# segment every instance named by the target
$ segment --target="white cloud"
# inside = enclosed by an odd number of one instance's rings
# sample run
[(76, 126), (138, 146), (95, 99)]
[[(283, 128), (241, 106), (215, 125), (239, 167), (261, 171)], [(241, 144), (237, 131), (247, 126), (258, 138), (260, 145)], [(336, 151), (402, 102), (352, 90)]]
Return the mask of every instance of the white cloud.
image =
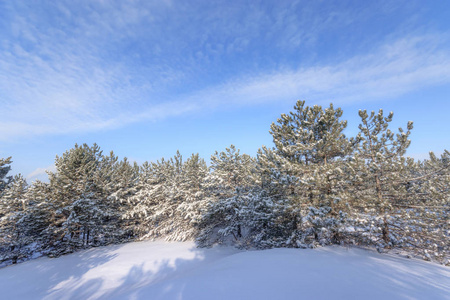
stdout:
[[(389, 42), (370, 53), (323, 64), (310, 63), (296, 68), (275, 63), (267, 70), (255, 69), (252, 74), (243, 75), (241, 70), (223, 77), (223, 83), (201, 84), (190, 89), (185, 87), (195, 82), (199, 65), (204, 64), (208, 67), (216, 67), (211, 61), (230, 54), (245, 52), (251, 47), (256, 35), (265, 43), (273, 41), (280, 50), (291, 46), (290, 51), (302, 44), (313, 45), (318, 35), (329, 27), (338, 28), (352, 23), (355, 18), (363, 18), (368, 11), (362, 14), (331, 9), (313, 21), (311, 7), (305, 6), (301, 18), (290, 12), (300, 3), (282, 5), (271, 15), (259, 7), (255, 7), (243, 16), (241, 10), (231, 5), (223, 5), (224, 9), (201, 8), (208, 12), (198, 16), (195, 8), (185, 4), (155, 1), (139, 7), (120, 2), (93, 2), (90, 6), (59, 2), (55, 6), (35, 9), (53, 11), (54, 24), (40, 16), (46, 13), (29, 11), (29, 15), (14, 13), (9, 39), (0, 40), (0, 103), (2, 115), (0, 119), (0, 142), (36, 135), (84, 132), (115, 128), (136, 122), (154, 120), (218, 108), (223, 106), (256, 105), (277, 101), (294, 101), (298, 99), (339, 103), (395, 97), (421, 88), (450, 82), (450, 54), (447, 36), (442, 34), (423, 36), (412, 35)], [(130, 46), (130, 51), (109, 53), (107, 48)], [(163, 35), (179, 31), (183, 34), (169, 39)], [(151, 61), (146, 65), (140, 63), (144, 54)], [(199, 44), (188, 49), (185, 57), (181, 56), (186, 46)], [(134, 52), (131, 46), (142, 47), (149, 47)], [(201, 24), (202, 28), (190, 26), (194, 22)], [(147, 38), (148, 44), (138, 44)], [(171, 52), (172, 56), (164, 56), (164, 52)]]
[[(228, 105), (254, 105), (276, 101), (293, 101), (297, 99), (312, 99), (316, 102), (328, 102), (343, 103), (391, 98), (428, 86), (450, 83), (450, 52), (439, 48), (439, 36), (405, 38), (383, 47), (372, 53), (355, 57), (333, 65), (322, 65), (306, 67), (295, 70), (287, 70), (239, 78), (222, 85), (209, 88), (180, 97), (183, 100), (161, 102), (153, 104), (137, 100), (135, 103), (115, 86), (116, 79), (102, 70), (97, 70), (100, 75), (82, 78), (81, 74), (87, 75), (84, 71), (75, 74), (67, 73), (59, 75), (55, 74), (51, 81), (34, 78), (22, 83), (32, 86), (20, 94), (22, 100), (8, 105), (9, 117), (0, 121), (1, 125), (0, 134), (3, 140), (28, 135), (90, 131), (117, 127), (136, 122), (160, 119)], [(139, 99), (143, 95), (129, 86), (124, 89)], [(47, 76), (53, 72), (46, 69)]]
[[(320, 65), (291, 70), (275, 72), (258, 76), (240, 78), (229, 83), (200, 92), (191, 96), (191, 102), (203, 102), (207, 105), (250, 105), (274, 101), (292, 101), (298, 99), (312, 99), (316, 102), (327, 102), (344, 103), (394, 98), (405, 93), (411, 92), (424, 87), (450, 83), (450, 53), (447, 48), (437, 50), (442, 36), (424, 36), (399, 40), (383, 47), (372, 53), (365, 55), (361, 55), (333, 65)], [(197, 105), (201, 108), (205, 105)]]
[(36, 180), (47, 181), (48, 179), (47, 171), (48, 172), (54, 172), (57, 170), (56, 169), (55, 165), (50, 165), (50, 166), (43, 168), (38, 168), (33, 171), (26, 176), (27, 181), (31, 182)]

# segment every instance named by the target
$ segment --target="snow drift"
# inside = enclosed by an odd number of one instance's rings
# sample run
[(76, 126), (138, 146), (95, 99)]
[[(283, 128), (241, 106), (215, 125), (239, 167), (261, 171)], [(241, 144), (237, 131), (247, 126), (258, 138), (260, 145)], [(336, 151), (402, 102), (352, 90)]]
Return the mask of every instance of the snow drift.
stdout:
[(196, 248), (192, 242), (177, 242), (148, 241), (92, 249), (54, 259), (45, 257), (0, 269), (0, 290), (2, 299), (450, 299), (450, 269), (433, 263), (397, 257), (359, 249), (336, 247), (328, 247), (316, 249), (275, 249), (259, 251), (242, 251), (227, 247), (216, 247), (209, 249)]

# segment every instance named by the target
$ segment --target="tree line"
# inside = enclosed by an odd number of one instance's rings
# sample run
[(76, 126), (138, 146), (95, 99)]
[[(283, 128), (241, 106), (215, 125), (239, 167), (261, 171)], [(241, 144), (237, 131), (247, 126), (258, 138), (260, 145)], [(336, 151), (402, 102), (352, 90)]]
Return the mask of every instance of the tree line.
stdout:
[(430, 158), (420, 161), (405, 156), (413, 123), (409, 121), (404, 131), (401, 127), (396, 133), (389, 128), (393, 113), (359, 111), (360, 121), (358, 135), (349, 138), (343, 134), (348, 122), (341, 119), (343, 110), (335, 107), (306, 106), (304, 101), (298, 101), (290, 114), (284, 114), (269, 127), (275, 146), (259, 148), (255, 157), (242, 153), (233, 145), (211, 156), (209, 167), (197, 153), (186, 159), (178, 152), (172, 158), (138, 164), (119, 159), (114, 153), (104, 154), (98, 145), (78, 145), (55, 158), (56, 172), (48, 172), (49, 182), (36, 181), (29, 185), (21, 175), (8, 176), (12, 162), (11, 158), (0, 159), (0, 263), (6, 265), (42, 255), (57, 256), (86, 248), (145, 239), (160, 238), (177, 241), (194, 240), (203, 248), (218, 244), (230, 244), (243, 248), (297, 247), (306, 248), (332, 244), (342, 244), (374, 247), (380, 251), (396, 249), (427, 259), (449, 264), (450, 230), (450, 154), (447, 150), (439, 157), (430, 152)]

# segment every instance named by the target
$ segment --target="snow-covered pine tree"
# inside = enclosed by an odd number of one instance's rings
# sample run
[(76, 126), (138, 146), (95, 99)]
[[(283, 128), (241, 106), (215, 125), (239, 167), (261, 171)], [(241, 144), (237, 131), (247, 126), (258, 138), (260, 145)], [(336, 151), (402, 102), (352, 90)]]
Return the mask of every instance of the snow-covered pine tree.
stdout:
[(135, 192), (132, 196), (122, 199), (118, 198), (119, 201), (122, 201), (123, 211), (121, 217), (125, 225), (125, 228), (129, 235), (135, 238), (140, 239), (147, 236), (150, 228), (149, 219), (152, 213), (152, 208), (161, 199), (155, 198), (154, 192), (157, 187), (164, 184), (164, 180), (162, 177), (157, 175), (160, 170), (158, 163), (151, 163), (145, 162), (140, 166), (138, 178), (135, 188)]
[(52, 230), (54, 226), (50, 226), (55, 222), (56, 211), (57, 209), (54, 202), (49, 200), (48, 196), (51, 195), (49, 184), (36, 180), (33, 184), (28, 187), (24, 196), (27, 204), (27, 208), (23, 215), (16, 224), (19, 235), (19, 240), (23, 249), (27, 249), (26, 255), (35, 257), (54, 253), (58, 246), (59, 241), (56, 238), (56, 233)]
[(273, 137), (277, 152), (293, 163), (297, 164), (310, 165), (315, 163), (324, 164), (332, 161), (337, 157), (342, 157), (346, 155), (349, 149), (349, 143), (343, 132), (347, 125), (347, 121), (340, 121), (343, 112), (341, 108), (334, 109), (333, 105), (325, 109), (318, 105), (314, 105), (313, 107), (305, 106), (305, 101), (298, 101), (294, 107), (294, 111), (289, 113), (289, 115), (283, 114), (277, 121), (278, 124), (272, 123), (270, 132)]
[(102, 185), (107, 196), (108, 209), (114, 210), (114, 214), (111, 214), (108, 223), (113, 226), (117, 241), (127, 240), (135, 236), (135, 230), (133, 221), (123, 217), (131, 208), (128, 200), (136, 194), (138, 188), (139, 176), (139, 166), (135, 161), (132, 165), (126, 157), (120, 161), (119, 161), (112, 151), (109, 156), (103, 157), (101, 171), (104, 182)]
[(128, 198), (135, 194), (137, 182), (139, 177), (139, 167), (135, 161), (132, 165), (125, 156), (124, 160), (113, 163), (111, 172), (107, 169), (109, 175), (103, 176), (105, 179), (105, 187), (107, 187), (106, 193), (110, 195), (110, 199), (121, 202), (125, 202), (127, 198)]
[[(305, 105), (305, 101), (298, 101), (290, 115), (283, 114), (276, 124), (272, 122), (270, 134), (271, 132), (275, 146), (272, 153), (266, 150), (259, 152), (259, 165), (266, 169), (266, 173), (272, 172), (271, 178), (281, 177), (287, 183), (286, 188), (291, 189), (290, 193), (282, 193), (288, 197), (292, 212), (290, 218), (294, 220), (292, 227), (292, 233), (288, 243), (293, 245), (300, 244), (313, 244), (320, 241), (321, 243), (338, 242), (339, 238), (338, 228), (341, 222), (345, 219), (345, 215), (342, 211), (346, 196), (346, 186), (348, 182), (344, 177), (345, 164), (343, 159), (350, 154), (352, 149), (349, 141), (343, 133), (347, 125), (347, 121), (340, 121), (343, 111), (339, 108), (335, 109), (331, 103), (327, 109), (317, 105), (310, 107)], [(270, 164), (281, 168), (267, 171), (269, 157), (278, 161)], [(278, 186), (277, 194), (280, 189)]]
[(26, 192), (28, 185), (26, 181), (21, 174), (17, 174), (12, 178), (4, 191), (2, 195), (2, 200), (1, 204), (4, 209), (0, 210), (1, 213), (8, 211), (25, 211), (27, 207), (27, 200), (24, 196)]
[(183, 158), (179, 151), (177, 151), (176, 155), (172, 158), (160, 165), (160, 174), (157, 174), (165, 179), (162, 184), (153, 189), (152, 195), (158, 200), (152, 208), (152, 210), (148, 218), (151, 220), (152, 228), (149, 233), (156, 237), (164, 237), (169, 240), (177, 239), (177, 220), (179, 216), (178, 213), (177, 208), (183, 201), (183, 194), (180, 185), (183, 180)]
[(353, 207), (372, 214), (372, 229), (375, 239), (379, 232), (381, 237), (375, 242), (379, 248), (391, 247), (396, 240), (391, 233), (394, 223), (392, 219), (396, 206), (401, 204), (407, 195), (407, 187), (405, 179), (408, 175), (408, 162), (404, 155), (410, 144), (409, 136), (414, 124), (408, 121), (406, 132), (399, 128), (399, 133), (395, 135), (388, 127), (394, 115), (391, 111), (386, 118), (381, 108), (377, 115), (373, 110), (369, 115), (366, 110), (360, 110), (361, 123), (359, 126), (360, 132), (357, 137), (359, 144), (351, 164), (353, 169), (357, 170), (352, 192), (353, 198), (352, 203)]
[(205, 210), (206, 202), (204, 195), (204, 187), (205, 179), (208, 174), (208, 169), (203, 159), (197, 154), (193, 154), (185, 162), (178, 150), (176, 155), (168, 160), (162, 159), (154, 163), (144, 163), (141, 167), (135, 194), (127, 199), (129, 209), (123, 216), (133, 227), (138, 237), (142, 239), (149, 238), (163, 237), (167, 240), (175, 240), (182, 241), (194, 238), (197, 232), (201, 214)]
[(18, 221), (23, 217), (26, 212), (28, 205), (25, 195), (27, 188), (26, 180), (19, 174), (14, 176), (0, 196), (0, 263), (4, 261), (11, 261), (11, 263), (15, 263), (20, 260), (26, 257), (28, 253), (23, 253), (22, 247), (24, 246), (21, 240), (21, 233), (17, 226)]
[(253, 169), (255, 163), (253, 158), (246, 154), (240, 154), (240, 150), (233, 145), (232, 145), (220, 153), (217, 151), (211, 156), (210, 175), (208, 179), (210, 186), (220, 198), (227, 198), (233, 194), (237, 187), (246, 187), (254, 185)]
[(168, 160), (162, 159), (152, 163), (144, 163), (141, 169), (135, 195), (129, 197), (127, 201), (130, 208), (122, 217), (134, 223), (135, 234), (141, 239), (163, 237), (170, 239), (169, 235), (173, 233), (175, 229), (174, 221), (176, 217), (178, 204), (182, 203), (182, 194), (179, 186), (182, 181), (182, 171), (183, 163), (181, 155), (178, 150), (176, 155)]
[(206, 212), (207, 208), (208, 200), (206, 196), (205, 189), (206, 179), (208, 175), (208, 168), (204, 160), (198, 154), (192, 154), (183, 164), (183, 170), (181, 180), (179, 183), (179, 188), (182, 194), (182, 200), (177, 207), (177, 211), (175, 221), (175, 229), (171, 236), (172, 239), (181, 240), (194, 239), (198, 234), (199, 225), (203, 216)]
[(260, 237), (257, 247), (274, 247), (297, 246), (296, 238), (300, 235), (301, 227), (302, 213), (305, 209), (304, 205), (300, 204), (301, 195), (304, 191), (304, 184), (307, 184), (298, 176), (299, 166), (292, 163), (286, 158), (278, 153), (275, 149), (271, 149), (264, 146), (257, 151), (257, 157), (255, 169), (255, 180), (261, 192), (255, 194), (263, 197), (265, 203), (271, 203), (271, 212), (269, 227), (265, 230), (266, 234)]
[(11, 164), (12, 162), (10, 157), (6, 158), (0, 158), (0, 194), (6, 187), (6, 186), (8, 183), (12, 178), (11, 176), (8, 177), (6, 176), (11, 169), (10, 163)]
[(390, 231), (396, 247), (408, 250), (416, 255), (428, 260), (436, 260), (445, 264), (450, 264), (450, 221), (449, 217), (450, 213), (450, 153), (446, 149), (439, 159), (432, 151), (429, 158), (421, 162), (415, 162), (409, 157), (407, 167), (408, 167), (407, 174), (403, 179), (403, 184), (406, 190), (405, 197), (393, 203), (395, 215), (393, 212), (391, 219)]
[(85, 144), (80, 147), (76, 143), (75, 147), (65, 152), (61, 157), (57, 156), (55, 160), (56, 172), (49, 172), (50, 187), (53, 195), (49, 195), (57, 208), (55, 215), (56, 221), (50, 226), (54, 227), (53, 231), (58, 233), (58, 239), (62, 249), (58, 249), (63, 253), (72, 251), (77, 248), (80, 248), (86, 245), (91, 237), (88, 224), (82, 224), (84, 220), (79, 219), (89, 214), (88, 210), (91, 209), (88, 205), (83, 209), (84, 204), (90, 202), (90, 198), (95, 198), (94, 191), (95, 187), (93, 183), (94, 179), (94, 174), (101, 156), (100, 148), (96, 145), (92, 148)]
[(255, 185), (255, 179), (253, 173), (255, 166), (255, 160), (248, 155), (242, 153), (233, 145), (219, 153), (216, 151), (211, 157), (210, 173), (207, 178), (206, 190), (208, 201), (208, 211), (204, 214), (200, 227), (200, 233), (197, 240), (201, 246), (209, 246), (215, 243), (222, 243), (227, 241), (231, 237), (237, 244), (244, 236), (244, 229), (245, 221), (242, 216), (242, 210), (246, 204), (244, 195), (250, 191)]
[(108, 194), (104, 190), (107, 179), (103, 176), (110, 176), (109, 171), (105, 173), (103, 161), (104, 157), (98, 145), (89, 146), (85, 144), (81, 146), (75, 145), (75, 147), (65, 152), (61, 157), (57, 156), (55, 162), (56, 172), (49, 172), (49, 186), (50, 194), (48, 198), (53, 204), (55, 208), (54, 222), (50, 225), (56, 234), (60, 247), (60, 253), (70, 252), (75, 249), (95, 245), (102, 245), (115, 242), (116, 237), (117, 224), (111, 221), (118, 218), (118, 213), (107, 199)]
[(277, 199), (283, 199), (292, 198), (298, 196), (301, 191), (299, 188), (300, 178), (294, 174), (299, 174), (298, 165), (294, 164), (282, 155), (277, 152), (276, 149), (268, 148), (266, 146), (262, 146), (262, 148), (258, 149), (255, 170), (255, 181), (261, 188), (266, 190), (271, 196)]

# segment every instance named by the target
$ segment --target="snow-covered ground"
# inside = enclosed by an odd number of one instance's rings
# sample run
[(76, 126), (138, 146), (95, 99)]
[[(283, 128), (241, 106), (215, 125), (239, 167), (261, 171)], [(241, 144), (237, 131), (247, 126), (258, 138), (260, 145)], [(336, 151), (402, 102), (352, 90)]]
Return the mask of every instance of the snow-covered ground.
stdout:
[(148, 241), (93, 249), (54, 259), (43, 258), (0, 269), (0, 299), (213, 299), (450, 299), (450, 268), (423, 261), (411, 260), (358, 249), (348, 249), (341, 247), (328, 247), (311, 250), (293, 249), (275, 249), (260, 251), (240, 251), (233, 248), (219, 247), (208, 249), (197, 249), (192, 242), (178, 243), (157, 242)]

